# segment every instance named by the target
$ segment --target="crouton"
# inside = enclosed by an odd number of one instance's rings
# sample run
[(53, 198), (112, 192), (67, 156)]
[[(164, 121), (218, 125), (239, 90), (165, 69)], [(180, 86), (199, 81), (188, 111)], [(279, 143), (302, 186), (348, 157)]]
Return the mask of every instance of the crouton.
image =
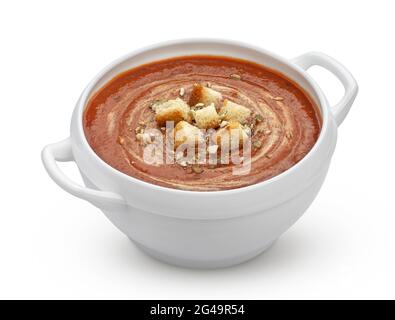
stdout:
[(202, 109), (198, 110), (193, 113), (196, 124), (200, 129), (205, 129), (214, 128), (214, 129), (218, 127), (220, 123), (220, 118), (217, 112), (213, 103), (208, 106)]
[(175, 127), (174, 132), (174, 137), (175, 139), (174, 144), (175, 148), (176, 148), (181, 145), (197, 146), (197, 145), (201, 143), (205, 143), (205, 139), (203, 134), (201, 130), (185, 121), (179, 121)]
[(203, 86), (200, 84), (195, 84), (192, 91), (189, 101), (189, 106), (194, 106), (199, 103), (202, 103), (207, 106), (211, 104), (212, 102), (217, 107), (220, 103), (222, 99), (222, 94), (219, 92), (207, 87)]
[(213, 144), (215, 145), (211, 145), (207, 147), (207, 150), (209, 154), (213, 154), (217, 153), (217, 151), (219, 147), (220, 146)]
[(236, 121), (230, 121), (229, 124), (224, 127), (219, 129), (214, 135), (214, 140), (217, 145), (222, 149), (227, 149), (227, 150), (235, 148), (243, 148), (243, 144), (249, 139), (248, 135), (241, 124)]
[(247, 108), (243, 106), (230, 101), (226, 99), (225, 100), (221, 109), (220, 110), (219, 114), (222, 119), (228, 121), (236, 121), (242, 124), (244, 124), (251, 113), (250, 109)]
[(191, 121), (190, 108), (186, 102), (179, 98), (173, 100), (169, 100), (162, 103), (155, 104), (153, 109), (156, 113), (156, 121), (159, 126), (165, 126), (166, 121), (174, 121), (175, 124), (183, 120), (187, 121)]

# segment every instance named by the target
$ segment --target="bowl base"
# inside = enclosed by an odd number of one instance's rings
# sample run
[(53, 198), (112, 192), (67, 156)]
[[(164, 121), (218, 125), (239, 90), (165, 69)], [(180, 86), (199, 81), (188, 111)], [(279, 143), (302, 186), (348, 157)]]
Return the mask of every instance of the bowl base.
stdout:
[(226, 259), (216, 260), (201, 260), (185, 259), (177, 257), (167, 255), (145, 246), (129, 238), (139, 249), (148, 255), (155, 259), (168, 264), (180, 267), (198, 269), (213, 269), (230, 267), (236, 265), (243, 263), (256, 257), (261, 254), (268, 249), (274, 244), (276, 240), (273, 241), (261, 248), (250, 253)]

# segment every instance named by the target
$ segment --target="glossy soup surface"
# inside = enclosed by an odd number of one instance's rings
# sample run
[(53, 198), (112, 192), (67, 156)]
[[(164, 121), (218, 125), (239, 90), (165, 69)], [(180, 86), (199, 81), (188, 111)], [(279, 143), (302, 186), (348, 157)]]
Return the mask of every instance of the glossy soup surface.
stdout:
[[(89, 144), (98, 156), (111, 166), (128, 175), (147, 182), (166, 187), (188, 190), (205, 191), (223, 190), (243, 187), (263, 181), (279, 174), (293, 166), (305, 156), (317, 141), (321, 127), (321, 118), (317, 107), (305, 92), (293, 82), (282, 75), (255, 63), (227, 57), (205, 56), (187, 56), (158, 61), (132, 69), (120, 74), (110, 81), (91, 97), (86, 107), (83, 120), (84, 131)], [(232, 170), (235, 164), (199, 165), (199, 171), (192, 166), (181, 166), (177, 164), (148, 164), (143, 159), (143, 147), (136, 138), (136, 130), (142, 122), (145, 128), (159, 128), (155, 120), (155, 113), (151, 107), (154, 101), (181, 98), (187, 102), (193, 87), (196, 83), (209, 85), (212, 89), (221, 93), (224, 98), (251, 109), (253, 117), (251, 132), (252, 147), (251, 170), (247, 174), (235, 176)], [(180, 87), (186, 93), (180, 98)]]

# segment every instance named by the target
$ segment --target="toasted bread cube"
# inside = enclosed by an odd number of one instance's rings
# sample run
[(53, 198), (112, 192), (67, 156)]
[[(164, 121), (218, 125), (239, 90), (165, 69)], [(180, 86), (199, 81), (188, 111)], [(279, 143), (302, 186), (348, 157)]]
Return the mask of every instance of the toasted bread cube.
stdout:
[(174, 121), (175, 124), (183, 120), (187, 121), (191, 121), (190, 108), (186, 102), (179, 98), (173, 100), (169, 100), (165, 102), (154, 105), (154, 109), (156, 113), (156, 121), (159, 126), (164, 126), (166, 123), (166, 121)]
[(248, 135), (241, 124), (236, 121), (230, 121), (229, 124), (222, 128), (217, 131), (214, 136), (214, 140), (218, 146), (222, 149), (226, 149), (227, 150), (237, 148), (243, 149), (243, 144), (249, 139)]
[(251, 114), (251, 110), (243, 106), (230, 101), (226, 99), (225, 100), (221, 109), (220, 110), (219, 114), (223, 120), (230, 121), (236, 121), (242, 124), (244, 124), (250, 115)]
[(194, 118), (198, 127), (201, 129), (217, 128), (219, 125), (221, 120), (219, 116), (213, 103), (208, 106), (194, 112)]
[(174, 144), (175, 148), (179, 147), (181, 145), (196, 146), (201, 143), (205, 143), (205, 139), (203, 134), (201, 130), (185, 121), (179, 121), (175, 127), (174, 132), (174, 137), (175, 139)]
[(219, 105), (222, 99), (222, 94), (219, 92), (207, 87), (203, 86), (200, 84), (196, 84), (193, 88), (189, 101), (189, 106), (194, 106), (199, 103), (203, 103), (206, 107), (212, 103), (217, 106)]

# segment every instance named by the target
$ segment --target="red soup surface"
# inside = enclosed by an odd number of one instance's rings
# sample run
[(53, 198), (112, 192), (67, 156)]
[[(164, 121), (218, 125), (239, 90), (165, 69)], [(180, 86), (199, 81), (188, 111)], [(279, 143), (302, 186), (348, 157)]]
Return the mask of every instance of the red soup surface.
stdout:
[[(109, 165), (129, 176), (157, 185), (177, 189), (201, 191), (212, 191), (239, 188), (262, 182), (283, 172), (299, 162), (311, 149), (317, 140), (321, 129), (321, 121), (319, 109), (308, 95), (295, 83), (283, 75), (256, 63), (234, 58), (215, 56), (184, 56), (158, 61), (136, 67), (118, 75), (106, 84), (91, 97), (84, 112), (83, 123), (85, 135), (94, 152)], [(146, 132), (155, 129), (165, 138), (171, 136), (158, 121), (158, 108), (152, 108), (156, 105), (161, 105), (161, 113), (167, 106), (173, 108), (173, 118), (178, 111), (176, 103), (183, 104), (183, 111), (174, 118), (175, 122), (183, 121), (184, 126), (189, 124), (193, 130), (198, 127), (197, 113), (209, 105), (206, 99), (214, 101), (210, 114), (206, 118), (213, 121), (212, 132), (203, 136), (207, 141), (220, 130), (232, 125), (241, 129), (243, 136), (249, 137), (251, 145), (249, 157), (239, 158), (239, 163), (234, 162), (224, 163), (218, 160), (214, 163), (198, 159), (179, 162), (176, 155), (174, 163), (168, 163), (165, 156), (162, 163), (147, 163), (144, 157), (144, 149), (156, 138), (152, 134), (147, 136)], [(235, 174), (235, 169), (243, 165), (247, 158), (249, 162), (248, 170), (241, 174)], [(235, 112), (224, 111), (225, 101), (232, 102)], [(219, 146), (209, 149), (220, 155), (224, 147)], [(198, 96), (194, 90), (198, 87), (207, 93)]]

